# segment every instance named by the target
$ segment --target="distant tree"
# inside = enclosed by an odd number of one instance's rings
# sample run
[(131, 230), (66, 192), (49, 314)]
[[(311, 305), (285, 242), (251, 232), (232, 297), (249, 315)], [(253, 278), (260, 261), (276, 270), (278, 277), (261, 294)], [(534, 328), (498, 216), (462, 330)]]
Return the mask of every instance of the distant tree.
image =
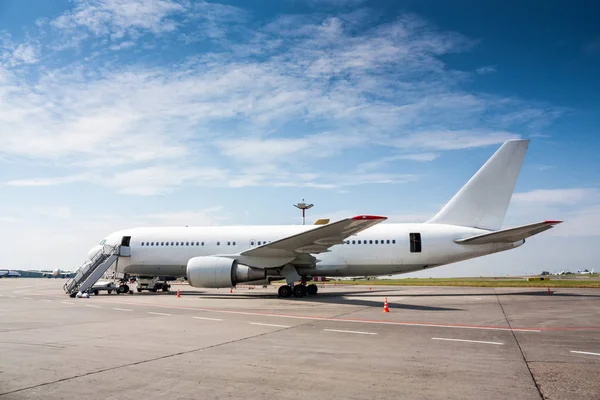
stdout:
[(548, 271), (542, 271), (541, 275), (543, 276), (544, 275), (550, 275), (550, 272)]

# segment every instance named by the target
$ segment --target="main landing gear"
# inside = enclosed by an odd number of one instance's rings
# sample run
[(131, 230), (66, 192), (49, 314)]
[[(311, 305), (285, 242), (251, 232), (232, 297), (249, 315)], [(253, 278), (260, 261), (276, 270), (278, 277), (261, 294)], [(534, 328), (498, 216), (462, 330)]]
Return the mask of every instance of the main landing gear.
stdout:
[(292, 286), (288, 285), (283, 285), (279, 287), (278, 292), (279, 297), (286, 298), (292, 295), (296, 297), (303, 297), (306, 295), (313, 295), (317, 294), (318, 290), (317, 285), (313, 284), (308, 285), (302, 284)]

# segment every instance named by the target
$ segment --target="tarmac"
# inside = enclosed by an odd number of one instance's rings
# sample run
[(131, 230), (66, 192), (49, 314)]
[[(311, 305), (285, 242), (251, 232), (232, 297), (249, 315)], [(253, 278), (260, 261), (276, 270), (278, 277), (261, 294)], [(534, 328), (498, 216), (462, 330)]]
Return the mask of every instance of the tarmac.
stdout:
[[(600, 289), (552, 289), (552, 295), (540, 288), (370, 287), (345, 285), (319, 285), (319, 295), (302, 298), (278, 299), (276, 288), (203, 289), (174, 284), (170, 293), (102, 294), (85, 299), (70, 298), (62, 291), (63, 279), (0, 279), (0, 400), (45, 399), (217, 399), (228, 398), (261, 399), (506, 399), (600, 399)], [(382, 313), (385, 297), (389, 303), (390, 313)]]

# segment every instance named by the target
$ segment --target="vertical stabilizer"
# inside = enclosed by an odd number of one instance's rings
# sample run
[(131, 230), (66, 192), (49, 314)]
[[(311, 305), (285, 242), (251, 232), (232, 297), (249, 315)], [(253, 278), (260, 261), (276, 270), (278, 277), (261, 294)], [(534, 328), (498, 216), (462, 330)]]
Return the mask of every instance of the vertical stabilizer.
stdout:
[(496, 152), (462, 188), (442, 209), (439, 213), (427, 222), (480, 228), (490, 230), (499, 230), (502, 225), (524, 158), (530, 140), (511, 140), (504, 143)]

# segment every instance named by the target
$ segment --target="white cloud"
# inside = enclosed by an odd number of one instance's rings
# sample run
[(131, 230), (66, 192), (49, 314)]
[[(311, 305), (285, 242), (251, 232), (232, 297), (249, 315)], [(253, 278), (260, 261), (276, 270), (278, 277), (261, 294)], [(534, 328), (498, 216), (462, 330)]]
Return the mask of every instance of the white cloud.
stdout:
[(565, 205), (576, 205), (596, 200), (600, 200), (600, 193), (597, 189), (579, 188), (572, 188), (568, 189), (541, 189), (533, 190), (528, 192), (516, 193), (512, 196), (512, 201), (518, 204), (525, 205), (542, 205), (546, 206)]
[[(82, 182), (110, 187), (121, 193), (151, 195), (166, 193), (184, 185), (197, 184), (230, 187), (295, 185), (318, 188), (341, 188), (357, 182), (405, 182), (416, 178), (398, 173), (384, 174), (376, 170), (393, 160), (432, 161), (443, 151), (492, 145), (519, 136), (506, 130), (483, 129), (490, 115), (496, 115), (496, 103), (506, 108), (513, 100), (464, 93), (458, 87), (463, 74), (448, 69), (438, 56), (470, 49), (474, 42), (460, 34), (440, 30), (410, 14), (371, 28), (361, 25), (371, 17), (363, 12), (349, 16), (287, 16), (254, 30), (244, 25), (245, 41), (225, 45), (221, 51), (183, 58), (169, 65), (119, 62), (119, 53), (110, 53), (109, 62), (86, 62), (64, 65), (48, 64), (39, 70), (39, 79), (23, 80), (18, 71), (0, 68), (0, 155), (62, 168), (79, 168), (79, 173), (51, 177), (46, 169), (35, 178), (21, 177), (7, 180), (11, 186), (46, 186)], [(96, 51), (126, 50), (144, 39), (143, 32), (158, 34), (212, 21), (214, 29), (226, 29), (226, 22), (241, 23), (249, 16), (238, 8), (203, 2), (96, 0), (75, 2), (75, 8), (49, 23), (62, 32), (76, 31), (95, 41)], [(357, 172), (311, 165), (314, 160), (331, 160), (332, 166), (350, 152), (385, 148), (404, 152), (391, 160), (383, 159), (362, 171), (354, 180), (346, 178)]]
[(76, 0), (74, 11), (63, 14), (49, 23), (54, 27), (65, 32), (73, 32), (80, 28), (84, 28), (91, 34), (97, 36), (109, 35), (114, 39), (119, 39), (127, 35), (132, 36), (138, 35), (145, 31), (157, 33), (176, 29), (176, 23), (168, 17), (184, 12), (185, 8), (179, 2), (168, 0), (155, 0), (151, 1), (137, 0)]
[(498, 132), (482, 130), (442, 130), (440, 131), (421, 132), (412, 134), (407, 137), (398, 139), (393, 142), (396, 147), (439, 150), (453, 150), (480, 147), (491, 145), (500, 144), (507, 140), (516, 139), (521, 137), (513, 133), (500, 131)]
[(14, 65), (19, 64), (36, 64), (39, 60), (39, 49), (31, 44), (19, 44), (13, 52), (9, 63)]
[(497, 71), (496, 67), (494, 66), (485, 66), (476, 69), (477, 74), (482, 75), (493, 73)]
[(361, 163), (357, 166), (357, 170), (364, 171), (377, 170), (387, 165), (392, 164), (396, 161), (404, 160), (422, 162), (426, 162), (433, 161), (439, 157), (439, 154), (435, 153), (416, 153), (414, 154), (406, 154), (384, 157), (369, 162)]

